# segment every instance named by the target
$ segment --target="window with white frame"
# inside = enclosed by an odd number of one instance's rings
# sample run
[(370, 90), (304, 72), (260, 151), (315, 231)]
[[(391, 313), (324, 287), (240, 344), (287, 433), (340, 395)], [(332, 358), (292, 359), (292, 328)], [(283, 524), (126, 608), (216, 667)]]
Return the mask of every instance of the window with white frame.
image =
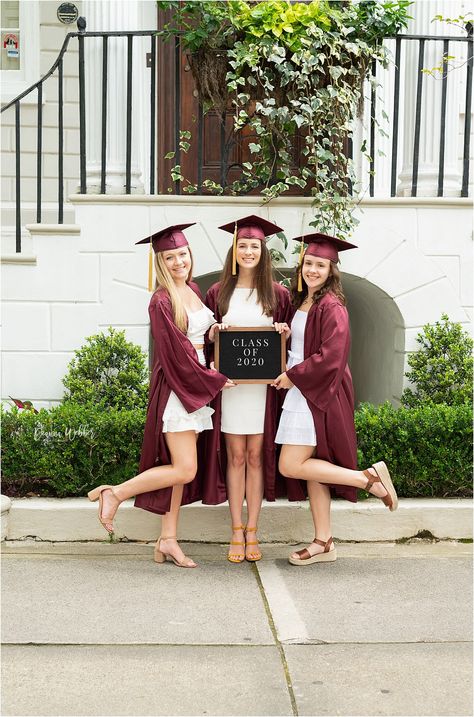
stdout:
[(0, 26), (1, 36), (0, 59), (1, 97), (2, 102), (7, 102), (14, 98), (36, 81), (40, 79), (39, 68), (39, 0), (0, 0)]
[(15, 71), (20, 69), (20, 38), (19, 15), (19, 0), (3, 0), (0, 6), (1, 38), (0, 61), (0, 69), (4, 71)]

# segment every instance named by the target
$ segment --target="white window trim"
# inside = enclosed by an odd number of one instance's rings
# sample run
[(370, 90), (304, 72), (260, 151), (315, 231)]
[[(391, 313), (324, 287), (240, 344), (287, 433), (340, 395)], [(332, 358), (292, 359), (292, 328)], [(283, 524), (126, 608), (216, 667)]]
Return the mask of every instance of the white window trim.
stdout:
[[(5, 103), (10, 101), (27, 89), (41, 78), (39, 71), (40, 63), (40, 52), (39, 39), (40, 33), (39, 0), (20, 0), (19, 9), (19, 17), (21, 45), (21, 70), (6, 70), (0, 71), (1, 89), (1, 102)], [(21, 104), (37, 104), (37, 93), (33, 92), (23, 100)]]

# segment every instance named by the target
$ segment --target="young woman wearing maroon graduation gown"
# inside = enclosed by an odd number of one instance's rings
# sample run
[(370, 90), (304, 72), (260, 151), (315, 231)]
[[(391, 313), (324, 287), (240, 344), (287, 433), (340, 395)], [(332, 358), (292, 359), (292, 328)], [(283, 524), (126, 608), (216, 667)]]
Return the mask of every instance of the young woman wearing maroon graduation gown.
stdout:
[[(234, 563), (260, 560), (261, 554), (256, 537), (257, 525), (263, 498), (275, 501), (276, 461), (274, 439), (277, 421), (278, 395), (265, 384), (240, 384), (216, 400), (215, 431), (210, 437), (213, 445), (208, 448), (208, 471), (213, 477), (213, 488), (216, 492), (215, 502), (222, 502), (228, 496), (231, 515), (232, 537), (227, 560)], [(232, 233), (236, 232), (233, 247), (229, 250), (225, 263), (221, 281), (210, 288), (206, 296), (206, 304), (213, 312), (221, 327), (231, 326), (274, 326), (280, 333), (288, 331), (290, 304), (288, 291), (273, 280), (270, 255), (265, 243), (265, 237), (280, 231), (279, 227), (256, 216), (250, 216), (219, 228)], [(248, 521), (245, 529), (242, 522), (242, 512), (244, 497), (247, 503)], [(221, 450), (219, 427), (225, 437), (226, 457)], [(209, 333), (210, 342), (214, 341), (215, 327)]]
[(198, 287), (190, 281), (192, 272), (192, 258), (188, 243), (182, 231), (192, 224), (184, 224), (167, 228), (138, 243), (152, 242), (158, 286), (150, 301), (149, 310), (151, 329), (154, 341), (154, 363), (150, 382), (149, 401), (140, 465), (140, 474), (124, 483), (114, 486), (100, 486), (88, 494), (91, 500), (99, 500), (99, 519), (109, 533), (113, 533), (113, 519), (121, 501), (136, 495), (135, 505), (142, 508), (162, 515), (162, 534), (155, 545), (154, 558), (156, 562), (163, 563), (168, 555), (178, 567), (196, 567), (194, 561), (184, 555), (176, 540), (179, 506), (201, 499), (200, 479), (196, 476), (198, 466), (196, 440), (201, 431), (212, 428), (212, 410), (207, 405), (222, 389), (233, 385), (222, 374), (206, 368), (204, 356), (204, 335), (215, 320), (211, 312), (202, 302)]
[[(355, 248), (352, 244), (321, 234), (313, 234), (303, 238), (309, 245), (298, 269), (291, 293), (295, 312), (291, 322), (292, 342), (287, 371), (279, 376), (274, 383), (275, 387), (289, 389), (284, 402), (276, 442), (282, 443), (279, 465), (280, 472), (286, 477), (306, 480), (315, 530), (315, 540), (306, 548), (291, 554), (289, 558), (290, 563), (301, 566), (336, 559), (336, 551), (332, 541), (330, 512), (331, 494), (355, 502), (358, 488), (364, 489), (381, 499), (392, 510), (397, 509), (397, 497), (386, 464), (380, 461), (365, 471), (357, 471), (357, 457), (352, 379), (347, 363), (350, 345), (349, 321), (337, 264), (339, 251)], [(297, 282), (300, 274), (302, 282)]]

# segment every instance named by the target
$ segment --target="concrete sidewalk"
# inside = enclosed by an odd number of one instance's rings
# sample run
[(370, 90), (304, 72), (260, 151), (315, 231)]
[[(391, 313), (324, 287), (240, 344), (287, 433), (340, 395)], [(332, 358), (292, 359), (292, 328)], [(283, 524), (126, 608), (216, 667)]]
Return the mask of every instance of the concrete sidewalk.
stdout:
[(225, 560), (226, 546), (213, 544), (182, 545), (200, 563), (197, 570), (178, 569), (172, 564), (156, 565), (152, 560), (152, 544), (6, 542), (3, 547), (3, 715), (472, 715), (472, 593), (471, 545), (451, 542), (427, 543), (418, 540), (405, 544), (339, 544), (337, 562), (296, 568), (287, 563), (288, 545), (263, 546), (264, 558), (260, 563), (233, 565)]

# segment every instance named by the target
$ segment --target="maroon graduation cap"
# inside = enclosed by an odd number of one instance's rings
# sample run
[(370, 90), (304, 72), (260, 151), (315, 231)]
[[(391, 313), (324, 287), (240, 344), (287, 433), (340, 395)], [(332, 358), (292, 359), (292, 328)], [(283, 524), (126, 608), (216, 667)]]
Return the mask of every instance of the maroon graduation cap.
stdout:
[(194, 225), (196, 222), (183, 224), (173, 225), (159, 231), (135, 243), (138, 244), (144, 244), (151, 243), (154, 251), (157, 252), (161, 252), (179, 248), (183, 246), (187, 246), (188, 242), (182, 230)]
[(188, 246), (188, 242), (182, 230), (194, 225), (196, 222), (183, 224), (173, 225), (159, 231), (135, 243), (138, 244), (150, 244), (148, 274), (148, 290), (153, 291), (153, 263), (152, 248), (155, 253), (176, 249), (181, 247)]
[(264, 241), (267, 236), (283, 231), (279, 226), (256, 215), (250, 215), (221, 226), (218, 228), (233, 234), (232, 274), (236, 275), (236, 243), (238, 239), (245, 238), (253, 239), (254, 238)]

